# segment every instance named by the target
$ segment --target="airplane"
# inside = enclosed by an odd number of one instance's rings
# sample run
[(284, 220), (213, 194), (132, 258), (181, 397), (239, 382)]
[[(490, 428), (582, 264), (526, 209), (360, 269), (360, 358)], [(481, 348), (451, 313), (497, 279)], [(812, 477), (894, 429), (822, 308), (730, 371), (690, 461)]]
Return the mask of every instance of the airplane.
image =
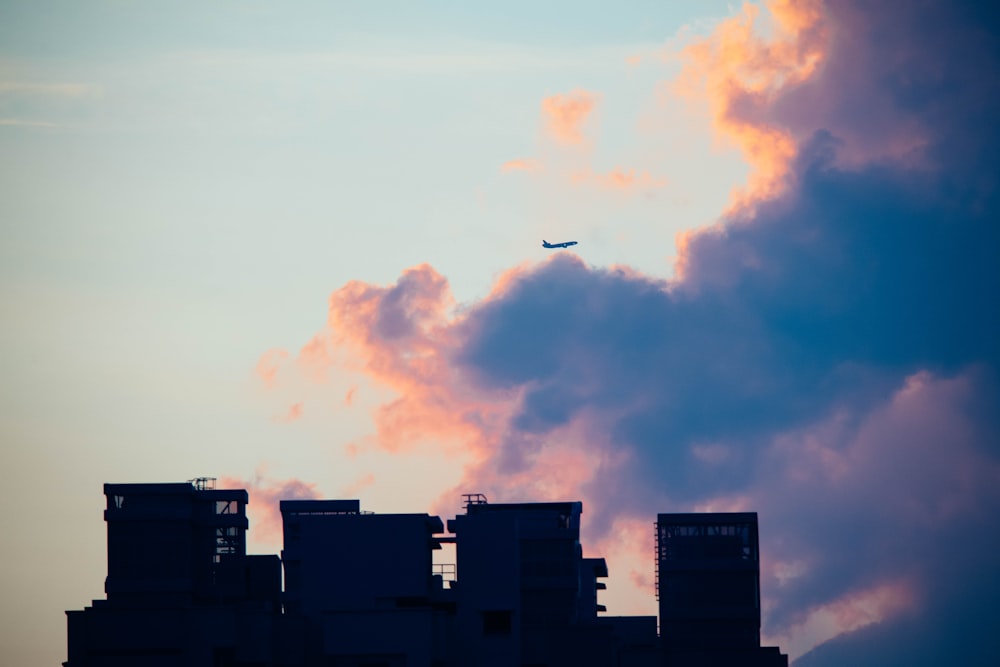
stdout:
[(561, 248), (567, 248), (574, 245), (577, 245), (578, 241), (571, 241), (551, 244), (543, 239), (542, 247), (550, 249)]

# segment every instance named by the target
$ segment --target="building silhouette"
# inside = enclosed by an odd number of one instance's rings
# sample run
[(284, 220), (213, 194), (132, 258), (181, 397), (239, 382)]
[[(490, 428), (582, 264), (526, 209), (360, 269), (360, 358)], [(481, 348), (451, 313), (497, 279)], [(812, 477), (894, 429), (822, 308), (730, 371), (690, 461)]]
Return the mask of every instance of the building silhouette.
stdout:
[(269, 642), (274, 621), (280, 617), (281, 565), (277, 555), (246, 556), (245, 535), (248, 525), (245, 510), (248, 499), (246, 490), (216, 490), (211, 479), (199, 479), (184, 483), (154, 484), (105, 484), (107, 507), (103, 515), (107, 524), (108, 571), (105, 582), (106, 600), (96, 600), (84, 611), (67, 611), (68, 665), (270, 665), (276, 648)]
[[(169, 666), (240, 667), (639, 667), (740, 665), (785, 667), (788, 659), (775, 647), (761, 648), (757, 519), (755, 514), (660, 514), (657, 523), (657, 560), (660, 633), (654, 616), (612, 617), (598, 601), (608, 570), (604, 558), (583, 558), (579, 536), (582, 502), (488, 503), (482, 494), (465, 495), (465, 512), (446, 522), (427, 514), (378, 514), (362, 511), (358, 500), (281, 500), (283, 531), (282, 555), (246, 555), (246, 490), (216, 489), (211, 478), (200, 478), (181, 484), (105, 484), (108, 549), (107, 596), (83, 610), (67, 611), (68, 667)], [(433, 564), (434, 551), (453, 543), (457, 562), (453, 566)]]
[(722, 667), (733, 665), (752, 667), (786, 666), (787, 660), (776, 647), (760, 647), (760, 600), (758, 523), (756, 513), (697, 513), (693, 514), (659, 514), (657, 521), (657, 585), (661, 645), (668, 665), (680, 667)]

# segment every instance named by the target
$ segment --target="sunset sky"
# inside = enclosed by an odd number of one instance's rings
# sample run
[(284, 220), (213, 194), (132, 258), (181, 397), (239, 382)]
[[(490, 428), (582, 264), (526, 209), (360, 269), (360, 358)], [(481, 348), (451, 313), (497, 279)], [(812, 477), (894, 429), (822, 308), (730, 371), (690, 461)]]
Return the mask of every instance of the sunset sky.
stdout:
[[(357, 497), (367, 511), (457, 514), (463, 493), (482, 492), (493, 501), (582, 500), (584, 553), (607, 558), (611, 575), (601, 599), (611, 614), (655, 614), (652, 531), (657, 511), (757, 511), (760, 518), (765, 642), (780, 645), (799, 666), (1000, 664), (1000, 530), (1000, 127), (1000, 23), (994, 12), (955, 2), (625, 2), (383, 3), (236, 1), (0, 0), (0, 326), (3, 540), (0, 663), (35, 667), (65, 660), (65, 613), (102, 596), (106, 566), (103, 482), (176, 482), (203, 475), (250, 490), (251, 551), (275, 554), (281, 547), (278, 498)], [(580, 242), (569, 250), (543, 250), (541, 239)]]

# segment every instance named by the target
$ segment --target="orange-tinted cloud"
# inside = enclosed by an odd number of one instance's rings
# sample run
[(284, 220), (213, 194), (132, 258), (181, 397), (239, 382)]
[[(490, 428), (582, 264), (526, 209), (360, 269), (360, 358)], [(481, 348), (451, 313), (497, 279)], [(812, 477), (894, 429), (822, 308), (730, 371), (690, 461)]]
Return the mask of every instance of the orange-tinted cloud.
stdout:
[(316, 485), (296, 479), (279, 480), (268, 478), (262, 469), (258, 469), (250, 480), (230, 477), (224, 477), (219, 480), (219, 488), (242, 488), (248, 490), (249, 500), (247, 511), (250, 527), (248, 538), (258, 546), (272, 546), (281, 544), (282, 522), (279, 505), (279, 500), (317, 499), (323, 497)]
[(487, 425), (495, 420), (496, 406), (492, 403), (479, 403), (475, 395), (456, 385), (448, 360), (448, 350), (452, 348), (456, 320), (451, 312), (454, 302), (447, 281), (427, 264), (406, 270), (396, 285), (384, 287), (352, 282), (333, 293), (329, 301), (328, 321), (333, 341), (347, 352), (347, 357), (375, 382), (396, 392), (398, 398), (379, 407), (375, 413), (376, 439), (379, 446), (390, 451), (404, 450), (430, 440), (468, 452), (481, 447)]
[(291, 405), (283, 415), (275, 418), (275, 420), (285, 423), (289, 423), (298, 420), (303, 415), (304, 407), (303, 403), (299, 402)]
[(609, 530), (598, 539), (584, 545), (588, 552), (607, 558), (609, 573), (616, 580), (605, 596), (610, 603), (613, 599), (618, 602), (618, 606), (626, 605), (624, 613), (633, 614), (655, 614), (655, 571), (654, 566), (655, 542), (654, 516), (640, 517), (619, 516), (615, 518)]
[(518, 159), (512, 159), (502, 164), (500, 168), (501, 172), (506, 173), (517, 171), (525, 171), (530, 172), (537, 171), (541, 168), (541, 164), (536, 159), (530, 158), (522, 158)]
[(584, 142), (583, 127), (597, 104), (598, 94), (579, 89), (566, 94), (557, 94), (543, 99), (541, 106), (546, 128), (551, 136), (558, 142), (571, 145), (580, 144)]
[(685, 68), (673, 87), (681, 96), (706, 102), (714, 127), (721, 137), (737, 146), (750, 164), (751, 172), (745, 188), (733, 194), (733, 206), (739, 208), (751, 206), (758, 201), (774, 197), (788, 186), (791, 162), (796, 155), (797, 143), (790, 131), (769, 121), (769, 108), (782, 92), (805, 81), (815, 74), (825, 59), (829, 40), (822, 3), (818, 0), (802, 1), (778, 0), (768, 4), (768, 10), (774, 19), (773, 34), (762, 38), (759, 28), (759, 9), (754, 5), (744, 4), (741, 14), (721, 23), (711, 36), (690, 45), (683, 52)]
[(919, 595), (911, 583), (904, 578), (887, 580), (856, 591), (848, 592), (834, 600), (824, 603), (802, 613), (800, 620), (779, 636), (771, 639), (798, 653), (804, 647), (810, 648), (830, 639), (872, 625), (894, 619), (903, 614), (912, 614), (922, 604)]
[(340, 496), (348, 498), (357, 497), (362, 490), (371, 486), (375, 483), (375, 475), (372, 473), (366, 473), (343, 489)]
[[(548, 436), (545, 442), (510, 438), (509, 425), (512, 413), (518, 409), (518, 395), (506, 390), (485, 388), (473, 378), (457, 371), (451, 357), (463, 336), (464, 316), (452, 312), (453, 300), (446, 280), (430, 267), (425, 264), (405, 271), (396, 285), (376, 286), (353, 281), (331, 295), (328, 322), (331, 338), (373, 383), (393, 390), (396, 397), (377, 407), (373, 415), (375, 427), (373, 445), (388, 452), (409, 451), (418, 446), (431, 447), (459, 458), (466, 465), (461, 485), (442, 494), (442, 512), (448, 512), (458, 494), (473, 491), (486, 493), (495, 499), (533, 498), (550, 500), (591, 496), (583, 489), (600, 472), (594, 461), (609, 469), (615, 466), (615, 457), (601, 451), (598, 438), (580, 421)], [(522, 282), (534, 267), (526, 266), (508, 270), (496, 280), (490, 299), (502, 299), (507, 290)], [(348, 456), (356, 455), (362, 447), (354, 443), (348, 447)]]
[(640, 190), (647, 191), (664, 187), (667, 183), (665, 178), (652, 176), (648, 171), (617, 167), (606, 173), (598, 173), (588, 170), (578, 171), (571, 175), (571, 181), (575, 184), (592, 184), (604, 189), (625, 192)]
[(296, 360), (299, 367), (305, 375), (315, 382), (325, 382), (327, 372), (332, 365), (333, 361), (328, 350), (328, 336), (324, 334), (318, 334), (302, 347)]
[(274, 386), (276, 382), (277, 375), (281, 365), (288, 356), (288, 352), (282, 349), (276, 348), (272, 348), (261, 355), (256, 366), (256, 372), (263, 382), (266, 387), (270, 388)]

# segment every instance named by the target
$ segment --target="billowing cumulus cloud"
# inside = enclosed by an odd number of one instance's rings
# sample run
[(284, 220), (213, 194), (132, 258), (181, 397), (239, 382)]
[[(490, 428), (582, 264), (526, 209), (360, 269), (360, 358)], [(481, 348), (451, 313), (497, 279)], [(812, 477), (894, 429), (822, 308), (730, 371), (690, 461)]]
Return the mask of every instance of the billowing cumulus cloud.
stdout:
[(770, 3), (773, 34), (766, 38), (759, 32), (760, 10), (756, 5), (744, 4), (741, 14), (722, 23), (709, 38), (695, 42), (685, 49), (686, 70), (672, 88), (683, 96), (704, 101), (720, 138), (733, 143), (741, 149), (753, 169), (744, 190), (734, 193), (734, 206), (745, 206), (776, 195), (789, 185), (791, 162), (795, 155), (796, 138), (790, 130), (771, 116), (771, 110), (788, 88), (809, 80), (825, 61), (829, 47), (828, 23), (821, 0), (805, 0), (794, 2), (784, 1)]
[[(996, 664), (1000, 650), (989, 629), (1000, 626), (996, 517), (1000, 507), (1000, 199), (997, 23), (989, 13), (952, 3), (868, 4), (775, 3), (770, 37), (761, 37), (750, 9), (691, 51), (688, 82), (702, 82), (718, 131), (741, 146), (756, 169), (747, 191), (714, 226), (682, 235), (676, 275), (669, 281), (623, 267), (598, 268), (567, 252), (506, 272), (486, 299), (455, 309), (446, 280), (428, 265), (408, 269), (394, 286), (349, 283), (330, 297), (328, 345), (348, 350), (357, 368), (399, 396), (375, 413), (378, 445), (393, 452), (422, 444), (444, 447), (466, 465), (462, 491), (479, 490), (498, 500), (583, 498), (589, 541), (622, 555), (651, 551), (640, 527), (658, 511), (756, 510), (761, 518), (765, 632), (808, 665), (879, 664)], [(648, 593), (649, 576), (635, 569), (620, 573)]]

